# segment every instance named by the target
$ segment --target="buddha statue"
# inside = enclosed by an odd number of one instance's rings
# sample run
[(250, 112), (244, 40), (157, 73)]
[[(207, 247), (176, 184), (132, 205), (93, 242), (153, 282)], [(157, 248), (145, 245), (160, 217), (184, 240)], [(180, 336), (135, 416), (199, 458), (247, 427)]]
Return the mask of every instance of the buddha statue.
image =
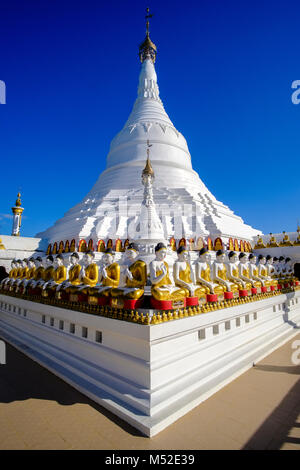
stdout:
[(292, 243), (289, 237), (289, 235), (287, 235), (285, 231), (283, 231), (283, 235), (284, 235), (283, 239), (279, 244), (279, 246), (293, 246), (293, 241)]
[(223, 287), (224, 294), (226, 292), (231, 292), (235, 293), (238, 289), (238, 285), (235, 283), (229, 281), (227, 277), (227, 269), (225, 263), (226, 255), (224, 251), (219, 249), (216, 253), (216, 258), (213, 264), (213, 281)]
[(13, 291), (17, 281), (22, 274), (23, 267), (22, 266), (22, 261), (20, 260), (15, 260), (15, 270), (13, 274), (14, 274), (8, 281), (6, 284), (6, 288), (7, 288), (12, 291)]
[(268, 247), (279, 247), (279, 244), (278, 244), (276, 239), (274, 235), (273, 236), (271, 232), (270, 234), (270, 238), (268, 243), (267, 246)]
[(97, 265), (94, 261), (95, 256), (93, 251), (87, 251), (83, 257), (83, 266), (80, 273), (80, 279), (81, 283), (79, 285), (76, 289), (76, 293), (88, 294), (90, 289), (96, 286), (98, 281), (99, 273), (99, 269)]
[(227, 273), (227, 278), (229, 281), (235, 285), (235, 291), (243, 289), (246, 289), (246, 282), (240, 278), (239, 271), (239, 258), (237, 253), (233, 251), (230, 251), (228, 255), (228, 262), (226, 263)]
[(266, 261), (266, 257), (265, 256), (260, 254), (258, 257), (258, 275), (260, 278), (264, 287), (270, 288), (273, 285), (272, 278), (268, 276), (268, 272), (266, 267), (265, 265)]
[(259, 234), (254, 248), (255, 249), (267, 248), (266, 247), (266, 246), (263, 241), (262, 237)]
[(26, 288), (27, 287), (29, 282), (34, 278), (35, 268), (34, 258), (32, 257), (28, 259), (27, 264), (28, 270), (27, 270), (25, 279), (23, 279), (20, 285), (20, 287), (23, 287), (24, 292)]
[(75, 252), (71, 254), (69, 258), (70, 262), (70, 266), (68, 272), (68, 278), (57, 288), (60, 290), (66, 291), (68, 293), (74, 293), (77, 289), (77, 287), (81, 284), (81, 280), (80, 275), (82, 270), (82, 266), (79, 263), (79, 256), (77, 252)]
[(150, 278), (152, 285), (151, 289), (151, 293), (154, 299), (160, 301), (181, 301), (185, 299), (186, 293), (185, 289), (174, 286), (169, 276), (169, 268), (167, 263), (165, 260), (167, 252), (166, 246), (162, 243), (158, 243), (155, 247), (155, 259), (150, 262)]
[(52, 279), (46, 282), (43, 286), (43, 291), (45, 295), (46, 292), (46, 296), (50, 294), (50, 293), (54, 294), (57, 288), (60, 284), (66, 280), (67, 272), (67, 270), (63, 263), (64, 261), (62, 254), (58, 254), (55, 259), (55, 268), (54, 270)]
[(34, 289), (35, 288), (40, 287), (40, 285), (44, 283), (44, 279), (43, 278), (45, 269), (43, 266), (43, 261), (41, 257), (37, 257), (34, 261), (35, 265), (35, 269), (34, 274), (32, 279), (28, 282), (27, 287), (30, 288)]
[(144, 292), (144, 287), (147, 281), (147, 270), (146, 263), (143, 261), (138, 259), (139, 253), (134, 243), (129, 243), (125, 252), (123, 261), (120, 267), (120, 279), (118, 287), (110, 289), (110, 295), (115, 298), (120, 297), (137, 300), (143, 296)]
[(250, 277), (250, 270), (248, 261), (248, 257), (246, 253), (240, 253), (239, 258), (239, 274), (240, 278), (244, 281), (243, 288), (249, 291), (252, 287), (252, 281)]
[(268, 277), (272, 279), (272, 284), (275, 288), (277, 286), (278, 282), (275, 278), (276, 275), (275, 270), (273, 263), (273, 258), (271, 255), (267, 255), (266, 258), (266, 263), (267, 273)]
[(111, 290), (118, 287), (120, 279), (120, 265), (116, 262), (114, 262), (114, 253), (112, 248), (106, 248), (102, 259), (102, 263), (99, 270), (99, 275), (98, 282), (93, 288), (89, 289), (88, 294), (95, 296), (110, 296)]
[(297, 230), (297, 234), (298, 232), (297, 238), (294, 242), (295, 247), (296, 246), (299, 246), (300, 244), (300, 228), (298, 224)]
[(196, 284), (194, 273), (189, 260), (188, 252), (185, 246), (180, 246), (177, 251), (177, 255), (178, 257), (174, 264), (173, 269), (173, 275), (174, 281), (176, 286), (181, 288), (185, 290), (185, 297), (191, 297), (206, 298), (206, 288), (202, 286)]
[(26, 280), (26, 277), (29, 269), (27, 264), (28, 262), (28, 258), (27, 260), (26, 258), (21, 261), (21, 268), (18, 274), (18, 277), (14, 283), (13, 288), (15, 292), (18, 292), (21, 285), (22, 281)]
[(249, 264), (249, 278), (250, 278), (252, 282), (252, 286), (258, 290), (256, 291), (260, 294), (262, 285), (262, 281), (258, 274), (258, 268), (256, 264), (257, 258), (253, 253), (251, 253), (248, 258)]
[(211, 269), (210, 262), (211, 256), (207, 248), (203, 247), (199, 252), (199, 261), (195, 264), (196, 283), (205, 288), (205, 290), (207, 295), (212, 294), (222, 295), (226, 289), (223, 285), (213, 282), (211, 278)]

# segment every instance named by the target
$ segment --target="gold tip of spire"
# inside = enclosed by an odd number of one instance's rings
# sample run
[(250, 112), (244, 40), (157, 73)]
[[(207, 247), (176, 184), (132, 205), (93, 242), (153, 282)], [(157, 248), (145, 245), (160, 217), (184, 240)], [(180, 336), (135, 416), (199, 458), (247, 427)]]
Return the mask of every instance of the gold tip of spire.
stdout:
[(157, 50), (156, 46), (151, 40), (149, 34), (149, 18), (152, 18), (153, 14), (149, 14), (149, 8), (147, 8), (146, 11), (146, 15), (145, 17), (147, 21), (146, 22), (146, 37), (142, 44), (140, 45), (139, 50), (139, 55), (141, 63), (143, 63), (147, 58), (151, 59), (153, 63), (155, 63)]
[(142, 176), (147, 175), (145, 176), (151, 175), (149, 176), (154, 176), (154, 172), (148, 155), (146, 162), (145, 168), (143, 169)]
[(22, 206), (21, 205), (21, 193), (19, 192), (18, 191), (17, 198), (15, 205), (18, 207)]

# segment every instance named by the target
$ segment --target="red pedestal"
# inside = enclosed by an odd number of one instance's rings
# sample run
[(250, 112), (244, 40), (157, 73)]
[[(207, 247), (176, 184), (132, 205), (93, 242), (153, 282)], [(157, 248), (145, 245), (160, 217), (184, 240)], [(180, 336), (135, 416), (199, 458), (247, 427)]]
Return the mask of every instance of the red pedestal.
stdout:
[(187, 297), (186, 300), (186, 306), (197, 306), (199, 304), (199, 300), (198, 297)]
[(207, 297), (207, 301), (210, 302), (217, 302), (218, 300), (218, 295), (216, 294), (208, 294)]
[(282, 285), (280, 284), (278, 284), (277, 287), (278, 290), (281, 290), (282, 289)]
[(284, 286), (286, 288), (290, 287), (289, 286), (289, 283), (285, 283)]
[(87, 302), (88, 298), (88, 296), (87, 294), (79, 293), (77, 294), (70, 294), (69, 299), (72, 302), (81, 302), (79, 303)]
[(275, 291), (275, 286), (270, 286), (271, 290), (271, 291)]
[(156, 298), (151, 297), (151, 305), (154, 309), (161, 310), (168, 310), (176, 308), (183, 308), (186, 306), (186, 302), (184, 298), (182, 301), (161, 301), (154, 299)]
[(257, 293), (257, 288), (251, 288), (251, 291), (252, 295), (256, 295)]
[(248, 296), (248, 290), (246, 289), (243, 289), (239, 290), (239, 295), (240, 297), (244, 297)]
[(233, 299), (234, 297), (233, 292), (225, 292), (224, 294), (224, 298), (227, 300)]
[(294, 285), (297, 286), (299, 285), (299, 281), (294, 281)]
[(267, 291), (267, 287), (263, 286), (261, 288), (261, 292), (264, 293), (268, 292)]

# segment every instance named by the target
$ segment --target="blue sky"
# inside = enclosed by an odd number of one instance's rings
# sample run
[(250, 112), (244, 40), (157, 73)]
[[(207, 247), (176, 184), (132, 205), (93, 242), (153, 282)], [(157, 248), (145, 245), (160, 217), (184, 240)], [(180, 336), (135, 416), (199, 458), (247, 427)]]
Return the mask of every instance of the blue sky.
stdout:
[(299, 199), (300, 136), (300, 105), (294, 105), (291, 100), (293, 80), (300, 80), (299, 31), (300, 4), (296, 1), (236, 1), (212, 0), (183, 2), (178, 0), (153, 1), (149, 4), (139, 0), (106, 2), (87, 0), (17, 1), (11, 0), (0, 5), (0, 79), (6, 83), (6, 105), (0, 105), (0, 146), (1, 168), (0, 205), (0, 234), (11, 234), (11, 209), (20, 188), (25, 209), (21, 235), (32, 236), (46, 229), (86, 195), (104, 169), (110, 141), (123, 126), (131, 110), (136, 96), (139, 70), (138, 47), (145, 35), (145, 8), (149, 5), (154, 15), (150, 28), (151, 37), (158, 49), (156, 68), (161, 97), (166, 110), (177, 129), (186, 137), (192, 157), (193, 166), (211, 192), (249, 224), (265, 233), (295, 230), (300, 219)]

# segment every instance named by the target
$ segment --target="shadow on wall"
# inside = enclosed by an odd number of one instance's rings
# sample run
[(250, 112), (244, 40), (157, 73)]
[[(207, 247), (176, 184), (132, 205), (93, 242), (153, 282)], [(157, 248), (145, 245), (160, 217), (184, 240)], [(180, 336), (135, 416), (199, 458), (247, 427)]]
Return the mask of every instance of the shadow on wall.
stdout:
[(98, 404), (94, 402), (41, 366), (7, 343), (6, 344), (6, 365), (0, 365), (1, 380), (0, 395), (0, 403), (11, 403), (17, 401), (22, 401), (30, 399), (49, 400), (55, 401), (61, 405), (72, 405), (80, 403), (92, 407), (113, 422), (130, 434), (134, 436), (144, 437), (140, 432)]

